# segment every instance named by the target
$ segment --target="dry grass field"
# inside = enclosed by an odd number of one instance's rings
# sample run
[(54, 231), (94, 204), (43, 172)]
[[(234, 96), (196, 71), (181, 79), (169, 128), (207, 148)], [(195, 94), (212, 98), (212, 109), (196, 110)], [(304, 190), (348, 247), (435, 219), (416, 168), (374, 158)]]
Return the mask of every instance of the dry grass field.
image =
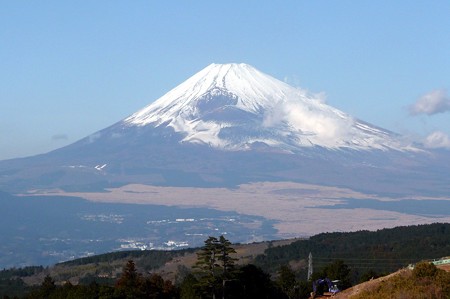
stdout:
[[(275, 226), (280, 238), (288, 238), (308, 236), (322, 232), (369, 230), (394, 227), (404, 225), (413, 225), (437, 222), (450, 222), (450, 217), (445, 215), (439, 218), (422, 215), (417, 215), (379, 209), (363, 208), (341, 208), (337, 210), (328, 207), (342, 203), (347, 199), (388, 201), (401, 200), (367, 194), (344, 188), (322, 186), (289, 182), (261, 182), (242, 185), (235, 189), (219, 188), (165, 187), (132, 184), (118, 188), (110, 189), (106, 192), (90, 193), (65, 192), (60, 190), (42, 191), (36, 191), (35, 194), (75, 196), (98, 202), (148, 204), (184, 207), (203, 207), (226, 211), (233, 211), (244, 214), (264, 217), (277, 222)], [(450, 202), (450, 198), (432, 198), (435, 200), (445, 200)], [(426, 200), (431, 198), (413, 198), (409, 197), (406, 199)]]

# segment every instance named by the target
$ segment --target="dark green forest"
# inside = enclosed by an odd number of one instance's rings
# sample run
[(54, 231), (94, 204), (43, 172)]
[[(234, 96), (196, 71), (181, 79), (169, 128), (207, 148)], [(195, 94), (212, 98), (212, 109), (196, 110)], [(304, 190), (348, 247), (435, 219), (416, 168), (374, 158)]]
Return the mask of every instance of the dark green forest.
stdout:
[[(273, 273), (281, 265), (296, 260), (306, 259), (311, 251), (315, 269), (320, 269), (334, 261), (340, 260), (350, 267), (354, 274), (353, 283), (358, 282), (360, 275), (371, 270), (380, 273), (389, 273), (415, 262), (450, 255), (450, 223), (436, 223), (434, 224), (399, 227), (374, 231), (362, 231), (347, 233), (324, 233), (313, 236), (306, 240), (300, 240), (284, 246), (268, 248), (263, 255), (257, 256), (254, 263), (269, 273)], [(300, 277), (306, 280), (307, 268), (300, 270)]]
[[(75, 286), (69, 282), (70, 274), (58, 279), (45, 274), (48, 269), (40, 266), (0, 270), (0, 298), (162, 298), (230, 298), (307, 298), (312, 290), (312, 281), (324, 277), (339, 281), (341, 290), (366, 280), (396, 271), (409, 265), (421, 261), (450, 255), (450, 224), (437, 223), (429, 225), (421, 225), (379, 230), (374, 232), (366, 231), (347, 233), (323, 233), (304, 240), (298, 240), (283, 246), (269, 246), (262, 255), (257, 256), (249, 263), (241, 264), (236, 256), (233, 244), (222, 236), (206, 238), (203, 248), (178, 251), (138, 251), (116, 252), (69, 261), (61, 264), (66, 269), (73, 269), (72, 275), (80, 275), (76, 267), (92, 268), (97, 273), (103, 273), (99, 269), (126, 259), (120, 274), (115, 277), (105, 277), (91, 273), (82, 275)], [(175, 281), (165, 279), (158, 271), (159, 267), (172, 260), (193, 252), (197, 253), (195, 266), (179, 268)], [(313, 273), (309, 281), (307, 280), (308, 254), (312, 254)], [(25, 283), (28, 277), (41, 276), (40, 281), (33, 285)], [(439, 274), (439, 281), (446, 281), (447, 275)]]

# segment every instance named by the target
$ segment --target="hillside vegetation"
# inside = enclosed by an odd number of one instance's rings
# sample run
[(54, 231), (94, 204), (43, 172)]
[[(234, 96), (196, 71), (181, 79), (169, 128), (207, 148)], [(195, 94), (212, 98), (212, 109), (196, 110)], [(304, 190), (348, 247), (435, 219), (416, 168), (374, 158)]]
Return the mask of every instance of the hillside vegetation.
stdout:
[(282, 264), (302, 265), (298, 268), (301, 278), (306, 279), (307, 269), (304, 262), (298, 263), (308, 258), (309, 253), (312, 253), (314, 270), (319, 270), (334, 261), (341, 260), (353, 270), (352, 282), (356, 284), (364, 273), (371, 271), (381, 274), (393, 272), (412, 263), (423, 260), (446, 256), (450, 254), (450, 224), (436, 223), (435, 224), (400, 227), (375, 231), (363, 231), (348, 233), (324, 233), (313, 236), (306, 240), (299, 240), (284, 246), (268, 248), (263, 255), (257, 256), (254, 263), (266, 271), (272, 273)]
[(346, 298), (355, 299), (403, 299), (401, 298), (415, 299), (428, 298), (426, 299), (450, 298), (450, 272), (446, 272), (427, 262), (422, 262), (417, 264), (413, 270), (407, 269), (403, 269), (387, 277), (383, 277), (358, 285), (339, 294), (335, 299), (342, 299)]
[[(5, 295), (22, 297), (28, 292), (32, 298), (41, 298), (42, 292), (56, 292), (53, 298), (64, 298), (62, 291), (72, 294), (70, 298), (96, 298), (100, 292), (106, 292), (111, 295), (103, 298), (122, 298), (124, 289), (118, 288), (119, 281), (123, 281), (125, 268), (132, 260), (134, 273), (140, 277), (137, 281), (142, 292), (149, 294), (150, 286), (157, 286), (162, 291), (166, 285), (167, 296), (154, 298), (208, 298), (212, 291), (218, 294), (223, 291), (222, 284), (226, 284), (227, 298), (253, 298), (249, 294), (260, 294), (262, 289), (267, 298), (307, 298), (311, 290), (311, 281), (307, 281), (306, 276), (308, 264), (307, 257), (312, 252), (314, 272), (312, 279), (323, 277), (341, 280), (343, 288), (396, 271), (412, 263), (427, 259), (448, 256), (450, 252), (450, 224), (438, 224), (422, 225), (381, 230), (374, 232), (364, 231), (348, 233), (324, 233), (302, 240), (286, 240), (248, 244), (232, 244), (225, 240), (227, 259), (231, 266), (218, 267), (220, 259), (209, 265), (208, 254), (204, 253), (206, 246), (201, 248), (177, 251), (138, 251), (116, 252), (70, 261), (46, 268), (40, 266), (0, 270), (0, 298)], [(440, 295), (449, 293), (445, 285), (448, 277), (440, 271), (426, 269), (420, 272), (421, 266), (414, 270), (416, 274), (403, 274), (394, 279), (392, 288), (414, 287), (415, 292), (428, 292), (432, 289), (437, 290), (436, 296), (422, 298), (450, 298)], [(395, 298), (383, 297), (385, 293), (394, 291), (380, 288), (380, 295), (372, 298)], [(214, 275), (207, 280), (208, 265), (214, 268)], [(79, 292), (88, 292), (82, 297), (77, 297), (73, 294)], [(211, 245), (214, 251), (217, 245), (216, 241)], [(215, 289), (208, 288), (207, 284), (215, 285)], [(208, 296), (201, 292), (208, 290)], [(397, 298), (416, 298), (407, 296)]]

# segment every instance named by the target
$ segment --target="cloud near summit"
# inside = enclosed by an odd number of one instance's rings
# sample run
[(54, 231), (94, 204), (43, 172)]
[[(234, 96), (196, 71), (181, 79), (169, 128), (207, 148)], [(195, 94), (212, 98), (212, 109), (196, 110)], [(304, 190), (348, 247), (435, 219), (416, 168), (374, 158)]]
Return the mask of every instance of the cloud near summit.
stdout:
[(443, 148), (450, 149), (450, 138), (446, 133), (439, 131), (435, 131), (427, 136), (424, 143), (427, 148)]
[(421, 114), (432, 115), (445, 112), (450, 111), (450, 98), (446, 91), (447, 90), (440, 89), (434, 90), (426, 94), (421, 97), (413, 104), (409, 108), (409, 113), (412, 115), (417, 115)]
[[(281, 102), (269, 113), (265, 115), (264, 126), (270, 127), (284, 123), (292, 126), (296, 129), (313, 138), (318, 138), (324, 142), (329, 141), (333, 142), (334, 140), (347, 138), (352, 125), (350, 121), (331, 115), (328, 112), (317, 109), (312, 109), (294, 101), (288, 101), (286, 102)], [(322, 99), (315, 99), (320, 103)]]

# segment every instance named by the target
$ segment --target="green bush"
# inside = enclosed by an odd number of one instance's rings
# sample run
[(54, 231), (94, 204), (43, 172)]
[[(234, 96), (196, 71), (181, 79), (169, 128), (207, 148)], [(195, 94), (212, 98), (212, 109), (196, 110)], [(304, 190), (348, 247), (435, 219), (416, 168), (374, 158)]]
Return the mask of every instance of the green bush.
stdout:
[(421, 262), (417, 264), (416, 265), (413, 270), (413, 274), (415, 278), (432, 278), (436, 275), (437, 271), (438, 270), (434, 264), (427, 262)]

